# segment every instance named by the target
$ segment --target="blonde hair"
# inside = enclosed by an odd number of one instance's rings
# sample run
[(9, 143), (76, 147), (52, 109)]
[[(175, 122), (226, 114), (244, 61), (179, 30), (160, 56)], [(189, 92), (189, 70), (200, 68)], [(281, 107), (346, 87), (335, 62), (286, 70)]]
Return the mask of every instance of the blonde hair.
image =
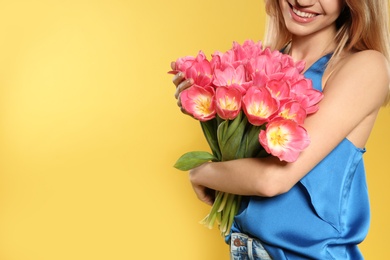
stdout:
[[(337, 46), (330, 61), (330, 63), (340, 57), (342, 51), (353, 52), (368, 50), (375, 50), (383, 54), (390, 64), (390, 46), (389, 27), (388, 0), (345, 0), (343, 9), (339, 17), (336, 21), (337, 33), (336, 38)], [(285, 26), (278, 0), (265, 0), (266, 10), (268, 15), (267, 20), (267, 28), (264, 41), (264, 45), (269, 46), (273, 49), (281, 49), (290, 41), (292, 36)], [(390, 92), (386, 102), (387, 104), (390, 100)]]

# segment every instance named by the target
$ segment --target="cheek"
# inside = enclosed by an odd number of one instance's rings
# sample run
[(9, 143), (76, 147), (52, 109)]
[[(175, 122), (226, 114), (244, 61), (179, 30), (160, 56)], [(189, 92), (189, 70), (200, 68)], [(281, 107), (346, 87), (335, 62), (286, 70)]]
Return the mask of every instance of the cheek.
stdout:
[(338, 17), (340, 14), (345, 4), (345, 1), (343, 0), (324, 0), (322, 1), (321, 1), (323, 7), (328, 14), (333, 14), (333, 15)]
[(287, 2), (286, 0), (279, 0), (279, 7), (281, 11), (281, 13), (284, 19), (285, 18), (290, 16), (290, 15), (289, 11), (290, 7)]
[(287, 4), (287, 0), (278, 0), (279, 4), (278, 4), (280, 9), (282, 10), (282, 13), (285, 8), (286, 8)]

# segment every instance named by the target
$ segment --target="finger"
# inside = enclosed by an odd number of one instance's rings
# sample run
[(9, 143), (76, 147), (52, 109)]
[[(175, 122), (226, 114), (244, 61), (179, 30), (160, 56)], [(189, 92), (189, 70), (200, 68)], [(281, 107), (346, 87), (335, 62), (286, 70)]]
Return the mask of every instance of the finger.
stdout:
[(184, 79), (184, 74), (182, 72), (178, 72), (173, 78), (172, 80), (176, 87), (178, 87), (178, 86)]
[(181, 83), (177, 85), (176, 91), (175, 93), (175, 97), (177, 100), (179, 96), (182, 91), (192, 86), (193, 85), (193, 81), (192, 79), (188, 79), (181, 82)]
[(203, 200), (205, 203), (211, 206), (214, 204), (215, 198), (215, 191), (210, 189), (206, 189), (206, 192), (204, 197)]
[(202, 201), (208, 205), (212, 206), (213, 204), (213, 202), (211, 198), (209, 197), (204, 197), (204, 199)]
[(203, 196), (199, 196), (198, 198), (205, 203), (211, 206), (213, 205), (214, 201), (212, 197), (210, 195), (206, 194)]
[(212, 197), (208, 194), (207, 195), (206, 190), (203, 189), (205, 188), (196, 188), (195, 191), (196, 194), (198, 199), (203, 202), (211, 206), (212, 206), (214, 202)]
[(182, 105), (181, 100), (179, 95), (179, 98), (177, 100), (177, 105), (178, 105), (180, 109), (183, 114), (188, 115), (192, 117), (193, 117), (193, 115), (187, 111), (185, 109)]
[(206, 192), (207, 196), (209, 196), (212, 202), (213, 204), (215, 200), (216, 191), (212, 189), (207, 189)]
[(183, 107), (180, 107), (180, 109), (182, 113), (187, 115), (193, 117), (193, 115), (185, 110)]
[(179, 95), (177, 99), (177, 103), (178, 107), (182, 108), (182, 105), (180, 95)]
[(193, 114), (190, 113), (186, 110), (185, 109), (182, 105), (180, 95), (180, 93), (177, 99), (177, 105), (180, 109), (183, 114), (190, 116), (194, 118)]
[(176, 64), (173, 60), (171, 63), (171, 68), (172, 70), (176, 70)]

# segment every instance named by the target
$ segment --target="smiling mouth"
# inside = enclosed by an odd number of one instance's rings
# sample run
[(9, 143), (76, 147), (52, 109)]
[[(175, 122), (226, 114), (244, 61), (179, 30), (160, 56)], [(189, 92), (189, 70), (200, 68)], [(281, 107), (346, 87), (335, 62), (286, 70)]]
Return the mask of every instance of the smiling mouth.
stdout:
[(295, 14), (300, 17), (305, 18), (312, 18), (318, 15), (317, 14), (313, 13), (304, 12), (297, 9), (289, 3), (290, 7)]

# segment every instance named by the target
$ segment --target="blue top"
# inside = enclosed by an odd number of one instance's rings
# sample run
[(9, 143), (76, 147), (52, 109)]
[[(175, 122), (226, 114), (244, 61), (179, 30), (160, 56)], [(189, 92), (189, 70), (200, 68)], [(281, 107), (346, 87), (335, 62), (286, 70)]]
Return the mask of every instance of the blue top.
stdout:
[[(314, 168), (286, 193), (271, 198), (257, 197), (243, 197), (241, 208), (234, 221), (232, 232), (240, 232), (259, 239), (274, 260), (320, 259), (345, 259), (358, 260), (363, 258), (357, 246), (365, 237), (368, 231), (370, 216), (369, 204), (364, 165), (362, 156), (365, 150), (356, 147), (347, 139), (345, 139)], [(313, 64), (305, 73), (306, 77), (312, 79), (314, 87), (322, 92), (322, 77), (327, 63), (332, 55), (326, 55)], [(228, 242), (230, 236), (225, 238)]]

